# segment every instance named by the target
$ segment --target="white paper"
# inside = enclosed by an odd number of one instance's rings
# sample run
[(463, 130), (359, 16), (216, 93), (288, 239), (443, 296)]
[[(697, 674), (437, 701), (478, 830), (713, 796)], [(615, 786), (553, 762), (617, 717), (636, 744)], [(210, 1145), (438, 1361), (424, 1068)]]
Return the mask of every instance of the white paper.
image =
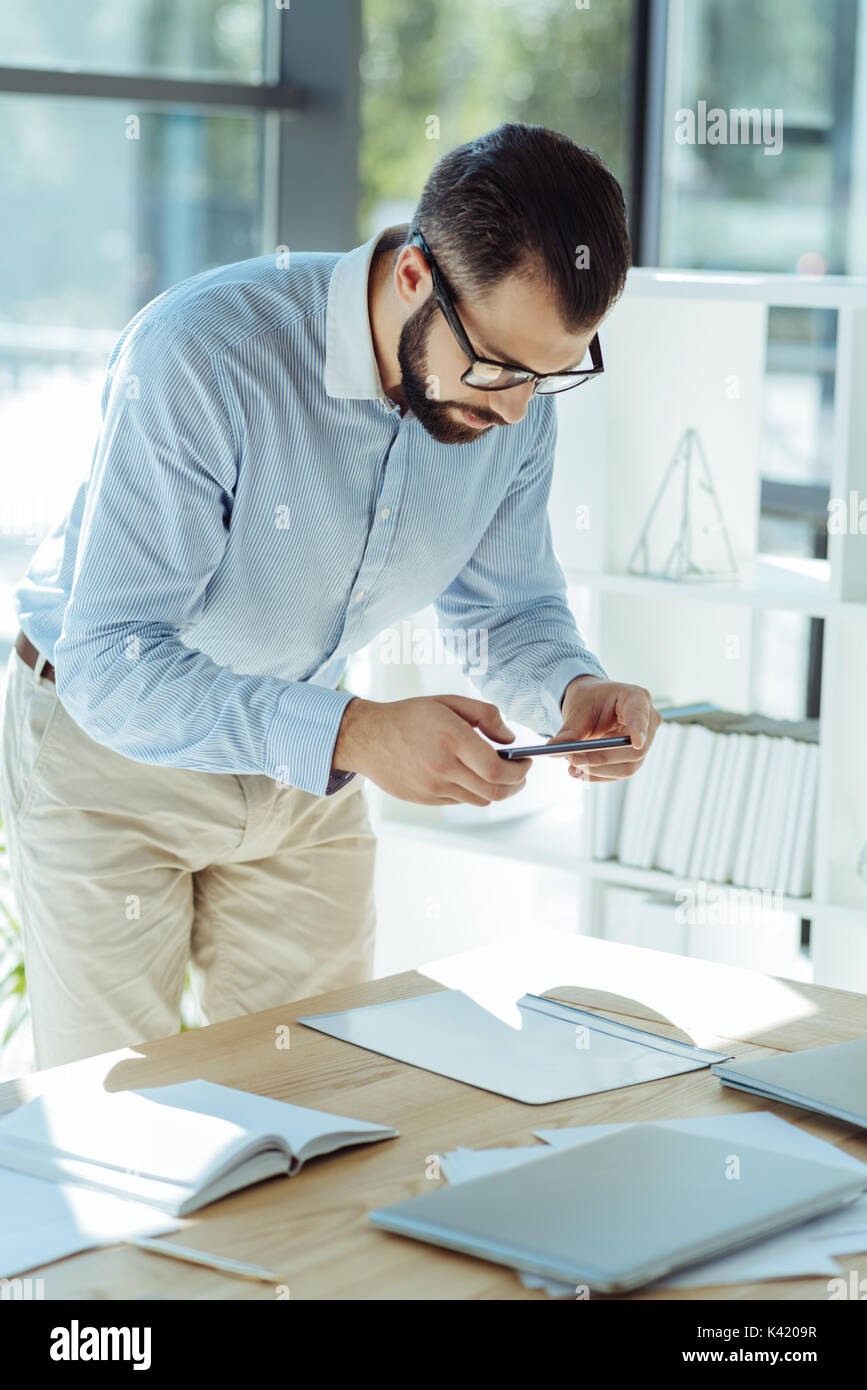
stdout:
[[(9, 1278), (92, 1247), (115, 1244), (131, 1237), (160, 1235), (175, 1231), (182, 1225), (181, 1221), (144, 1205), (81, 1187), (60, 1184), (0, 1169), (0, 1277)], [(46, 1294), (50, 1297), (50, 1275), (46, 1275)]]
[[(865, 1167), (863, 1163), (827, 1142), (769, 1112), (743, 1112), (745, 1113), (681, 1118), (653, 1122), (669, 1128), (679, 1129), (694, 1134), (712, 1136), (729, 1136), (742, 1142), (823, 1163), (833, 1163), (854, 1172)], [(588, 1141), (623, 1128), (622, 1124), (597, 1125), (535, 1130), (534, 1136), (557, 1148)]]
[(548, 1150), (544, 1147), (536, 1145), (528, 1147), (501, 1148), (484, 1150), (476, 1150), (460, 1147), (441, 1156), (440, 1169), (448, 1182), (453, 1183), (504, 1170), (532, 1158), (544, 1155)]
[[(827, 1215), (815, 1218), (782, 1234), (760, 1240), (742, 1250), (695, 1265), (654, 1284), (653, 1288), (688, 1288), (822, 1274), (838, 1275), (841, 1269), (832, 1255), (867, 1250), (867, 1195)], [(855, 1170), (865, 1166), (858, 1160), (768, 1111), (690, 1118), (653, 1122), (692, 1133), (730, 1138), (733, 1143), (750, 1144)], [(442, 1156), (442, 1172), (451, 1183), (483, 1176), (544, 1155), (552, 1147), (567, 1147), (589, 1141), (627, 1127), (623, 1122), (534, 1131), (544, 1146), (476, 1150), (461, 1147)], [(527, 1288), (542, 1288), (554, 1297), (575, 1297), (574, 1287), (521, 1271), (518, 1275)]]

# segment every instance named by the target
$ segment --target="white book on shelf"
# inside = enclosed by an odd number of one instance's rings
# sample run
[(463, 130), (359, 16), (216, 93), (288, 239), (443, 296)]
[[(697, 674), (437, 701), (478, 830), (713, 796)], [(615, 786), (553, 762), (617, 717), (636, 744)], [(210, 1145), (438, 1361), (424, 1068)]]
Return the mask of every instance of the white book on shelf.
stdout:
[(619, 852), (621, 862), (638, 867), (644, 867), (644, 848), (647, 824), (661, 798), (660, 775), (665, 761), (666, 729), (660, 727), (641, 767), (635, 775), (627, 780), (628, 784), (623, 821), (624, 833)]
[(657, 767), (656, 756), (657, 750), (655, 740), (646, 757), (643, 765), (635, 776), (628, 778), (618, 839), (617, 855), (619, 862), (633, 866), (639, 865), (638, 852), (646, 809), (653, 793), (653, 788)]
[(685, 725), (664, 722), (657, 731), (654, 744), (659, 743), (654, 771), (653, 793), (646, 808), (638, 848), (638, 863), (641, 868), (652, 868), (656, 862), (657, 850), (678, 762), (678, 751), (680, 740), (685, 731)]
[(672, 873), (678, 842), (679, 827), (682, 805), (682, 794), (690, 776), (689, 748), (691, 733), (698, 725), (683, 725), (680, 739), (675, 746), (667, 799), (659, 829), (655, 863), (656, 867), (666, 872)]
[(809, 744), (807, 772), (804, 781), (801, 803), (799, 807), (788, 885), (789, 895), (797, 897), (808, 896), (812, 890), (813, 849), (819, 766), (819, 744)]
[(784, 736), (777, 741), (783, 746), (778, 758), (780, 768), (775, 788), (775, 804), (762, 867), (762, 877), (759, 887), (784, 891), (784, 887), (779, 880), (778, 873), (782, 853), (794, 776), (797, 770), (797, 745), (794, 739)]
[(798, 752), (801, 745), (796, 738), (782, 738), (778, 740), (784, 747), (782, 758), (782, 769), (777, 787), (777, 807), (773, 837), (768, 845), (768, 854), (761, 888), (772, 888), (785, 893), (785, 883), (779, 875), (779, 866), (784, 855), (785, 843), (792, 803), (792, 794), (799, 768)]
[(775, 881), (783, 893), (787, 893), (790, 871), (793, 863), (799, 813), (809, 766), (809, 753), (810, 743), (797, 738), (794, 742), (792, 779), (789, 790), (779, 858), (776, 870)]
[(720, 815), (720, 799), (724, 768), (729, 751), (730, 735), (714, 731), (710, 759), (688, 869), (689, 877), (707, 879), (709, 875), (711, 832)]
[(598, 860), (610, 860), (616, 857), (620, 825), (626, 793), (631, 779), (622, 779), (608, 784), (598, 783), (593, 788), (593, 859)]
[(748, 856), (746, 862), (743, 881), (746, 886), (758, 887), (759, 870), (764, 853), (769, 821), (769, 811), (773, 790), (773, 783), (777, 773), (778, 742), (776, 738), (769, 736), (769, 744), (756, 812), (756, 818)]
[(776, 755), (772, 769), (772, 799), (768, 808), (768, 816), (763, 835), (762, 846), (762, 855), (757, 871), (757, 886), (764, 889), (776, 889), (781, 886), (776, 876), (781, 854), (789, 797), (795, 765), (794, 759), (795, 741), (788, 737), (778, 737), (776, 741)]
[(747, 871), (747, 885), (756, 888), (771, 887), (769, 880), (772, 862), (776, 865), (776, 854), (781, 838), (782, 805), (781, 794), (787, 760), (787, 752), (784, 739), (774, 736), (771, 740), (771, 746), (758, 813), (757, 824)]
[(643, 807), (646, 800), (646, 784), (637, 782), (634, 777), (628, 780), (624, 801), (618, 844), (617, 858), (619, 862), (631, 866), (637, 866), (636, 850)]
[(757, 832), (759, 808), (765, 783), (765, 776), (773, 739), (768, 735), (757, 734), (748, 736), (754, 744), (753, 758), (748, 790), (732, 875), (732, 882), (737, 885), (748, 886), (749, 869), (754, 840)]
[(634, 779), (626, 779), (616, 844), (616, 857), (619, 862), (629, 863), (628, 855), (634, 835), (634, 826), (636, 817), (637, 801), (637, 796), (634, 791)]
[(726, 764), (721, 792), (722, 819), (715, 833), (709, 877), (712, 881), (722, 883), (729, 881), (733, 869), (749, 786), (752, 768), (754, 743), (751, 736), (744, 734), (732, 734), (727, 736), (730, 741), (730, 756)]
[(678, 780), (676, 794), (678, 802), (674, 851), (671, 860), (671, 872), (681, 877), (687, 874), (706, 785), (711, 756), (715, 743), (715, 735), (702, 725), (688, 725), (688, 735), (683, 756), (687, 771), (687, 776)]
[[(598, 783), (592, 796), (592, 856), (594, 860), (610, 860), (616, 856), (617, 841), (625, 784), (615, 782), (607, 785)], [(620, 792), (619, 798), (614, 796), (614, 792)]]

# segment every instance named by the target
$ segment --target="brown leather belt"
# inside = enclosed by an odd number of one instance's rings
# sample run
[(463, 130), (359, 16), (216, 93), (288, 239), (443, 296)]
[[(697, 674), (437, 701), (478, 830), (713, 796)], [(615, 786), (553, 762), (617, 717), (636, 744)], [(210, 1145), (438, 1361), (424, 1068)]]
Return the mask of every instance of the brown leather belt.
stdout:
[[(31, 669), (35, 670), (40, 654), (37, 649), (27, 637), (23, 631), (19, 630), (15, 643), (15, 650), (24, 663)], [(41, 672), (41, 677), (55, 683), (55, 671), (53, 665), (47, 662)]]

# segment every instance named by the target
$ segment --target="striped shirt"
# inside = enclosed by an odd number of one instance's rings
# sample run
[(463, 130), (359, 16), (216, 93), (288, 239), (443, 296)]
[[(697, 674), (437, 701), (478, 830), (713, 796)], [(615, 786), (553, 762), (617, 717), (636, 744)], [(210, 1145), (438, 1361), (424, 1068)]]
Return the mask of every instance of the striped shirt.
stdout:
[[(469, 636), (464, 669), (504, 714), (548, 736), (561, 726), (560, 698), (577, 675), (606, 673), (581, 639), (566, 601), (564, 577), (553, 551), (547, 513), (556, 431), (555, 402), (535, 396), (520, 423), (487, 431), (466, 445), (441, 445), (383, 393), (371, 339), (366, 284), (376, 238), (348, 253), (263, 256), (198, 274), (159, 295), (133, 318), (111, 352), (102, 399), (102, 420), (90, 472), (64, 521), (42, 542), (15, 593), (21, 627), (55, 668), (58, 696), (73, 719), (95, 740), (136, 761), (215, 772), (264, 774), (315, 794), (329, 794), (352, 775), (331, 772), (333, 749), (350, 691), (336, 688), (350, 656), (391, 626), (434, 602), (441, 626)], [(484, 637), (485, 663), (473, 661), (470, 647)]]

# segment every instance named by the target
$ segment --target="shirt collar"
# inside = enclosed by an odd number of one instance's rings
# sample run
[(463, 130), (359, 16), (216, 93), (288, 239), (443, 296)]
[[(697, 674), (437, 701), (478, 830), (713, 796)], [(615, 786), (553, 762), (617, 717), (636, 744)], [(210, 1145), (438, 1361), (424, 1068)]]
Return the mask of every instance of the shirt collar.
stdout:
[(393, 227), (376, 234), (366, 243), (341, 256), (333, 270), (329, 286), (326, 315), (326, 344), (325, 387), (329, 396), (346, 399), (378, 399), (390, 404), (383, 390), (371, 336), (368, 308), (368, 280), (372, 257), (379, 242)]

